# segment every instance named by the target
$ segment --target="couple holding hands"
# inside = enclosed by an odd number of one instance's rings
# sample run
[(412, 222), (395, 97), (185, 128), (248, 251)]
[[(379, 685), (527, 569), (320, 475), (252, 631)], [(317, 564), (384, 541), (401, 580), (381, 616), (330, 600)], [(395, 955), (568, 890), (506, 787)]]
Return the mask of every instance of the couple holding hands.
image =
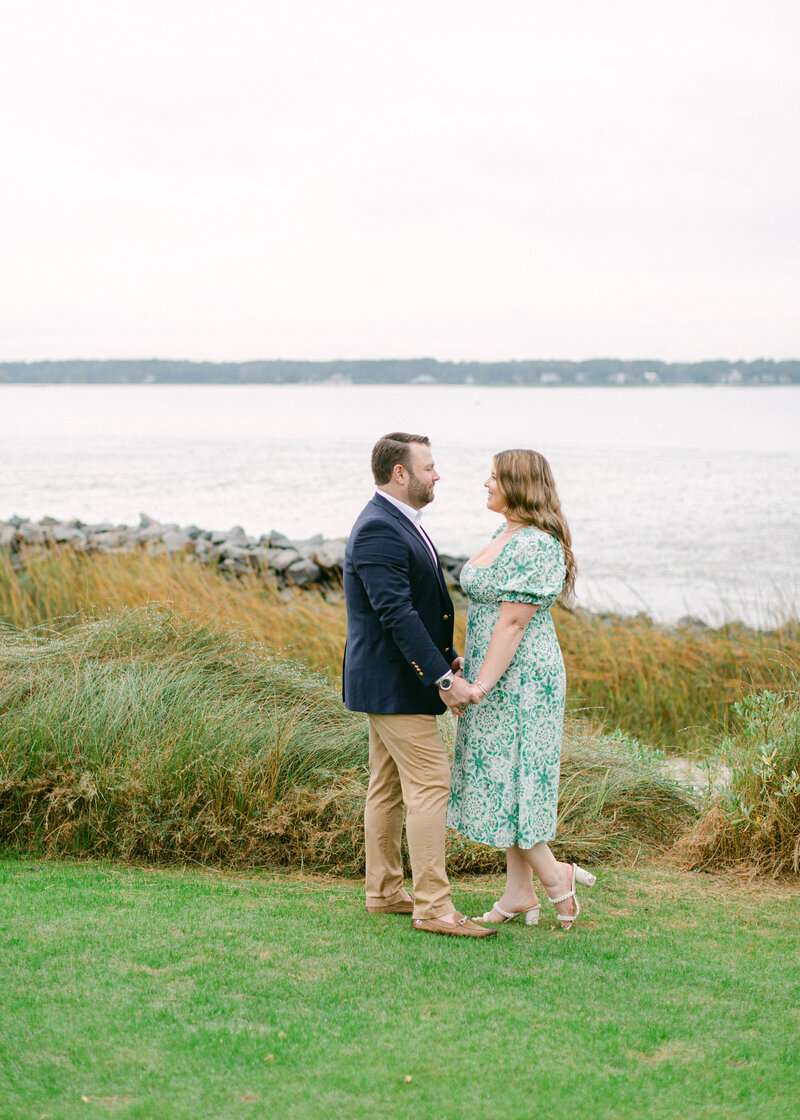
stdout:
[[(555, 600), (568, 601), (573, 593), (576, 569), (569, 532), (546, 458), (531, 450), (508, 450), (494, 456), (486, 506), (506, 519), (493, 538), (464, 565), (460, 583), (469, 600), (465, 655), (460, 657), (453, 648), (454, 609), (436, 549), (421, 524), (421, 510), (433, 500), (437, 475), (428, 437), (394, 431), (377, 441), (371, 456), (376, 493), (356, 521), (347, 544), (344, 573), (348, 625), (343, 677), (345, 707), (368, 714), (370, 778), (365, 807), (366, 905), (371, 914), (410, 914), (414, 931), (484, 938), (497, 933), (492, 927), (518, 917), (535, 926), (541, 911), (532, 876), (539, 879), (564, 929), (570, 929), (580, 913), (575, 884), (593, 885), (594, 876), (575, 865), (557, 861), (548, 845), (556, 830), (560, 754), (565, 698), (565, 667), (549, 611)], [(467, 838), (506, 850), (507, 876), (504, 894), (488, 913), (472, 921), (453, 908), (445, 864), (445, 831), (448, 824)], [(459, 718), (451, 780), (448, 756), (434, 717), (448, 708)], [(413, 900), (404, 889), (401, 850), (404, 809), (414, 892)]]

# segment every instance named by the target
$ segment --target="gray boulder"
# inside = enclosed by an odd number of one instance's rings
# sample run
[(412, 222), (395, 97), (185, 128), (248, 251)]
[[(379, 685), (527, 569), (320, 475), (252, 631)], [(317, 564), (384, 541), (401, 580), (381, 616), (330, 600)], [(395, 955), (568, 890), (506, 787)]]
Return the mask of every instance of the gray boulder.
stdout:
[(452, 576), (455, 581), (459, 580), (462, 568), (466, 562), (464, 558), (450, 556), (445, 554), (440, 554), (440, 560), (445, 574)]
[(269, 568), (273, 560), (281, 555), (284, 550), (276, 549), (260, 545), (247, 551), (255, 564), (259, 569)]
[(229, 559), (234, 560), (243, 564), (248, 567), (254, 566), (254, 559), (251, 552), (244, 548), (233, 543), (226, 542), (219, 547), (217, 551), (223, 562)]
[(24, 522), (17, 528), (17, 535), (20, 542), (25, 545), (42, 545), (45, 541), (45, 533), (41, 527), (35, 523), (31, 522)]
[(99, 548), (118, 548), (126, 539), (125, 534), (117, 530), (109, 529), (104, 529), (96, 532), (91, 531), (88, 537), (88, 543)]
[(178, 530), (169, 530), (163, 534), (162, 542), (168, 553), (178, 553), (194, 547), (194, 543), (184, 531)]
[[(271, 567), (278, 572), (283, 572), (295, 563), (301, 560), (300, 553), (291, 548), (286, 548), (275, 551), (280, 553), (271, 560)], [(308, 563), (313, 563), (309, 559)]]
[(162, 533), (162, 528), (159, 524), (141, 529), (134, 530), (128, 538), (134, 542), (140, 544), (146, 544), (152, 542), (161, 543)]
[(50, 534), (51, 539), (56, 543), (84, 543), (86, 540), (86, 534), (79, 529), (64, 523), (57, 523), (52, 528)]
[(322, 569), (326, 571), (337, 571), (343, 569), (346, 543), (346, 538), (327, 540), (322, 544), (311, 549), (310, 554), (311, 559)]
[(308, 584), (317, 582), (321, 575), (320, 568), (310, 558), (303, 557), (288, 567), (285, 571), (285, 575), (288, 581), (297, 586), (303, 586)]
[(697, 633), (707, 632), (710, 628), (706, 622), (699, 618), (692, 616), (684, 616), (679, 618), (676, 624), (677, 629)]
[(229, 557), (221, 561), (219, 567), (223, 571), (235, 575), (242, 575), (246, 574), (252, 570), (250, 566), (247, 562), (237, 558)]
[(317, 534), (305, 540), (291, 541), (289, 546), (292, 547), (305, 556), (310, 556), (314, 549), (324, 544), (325, 540), (322, 534)]
[(242, 526), (234, 526), (227, 534), (225, 539), (227, 543), (234, 545), (244, 546), (250, 541)]

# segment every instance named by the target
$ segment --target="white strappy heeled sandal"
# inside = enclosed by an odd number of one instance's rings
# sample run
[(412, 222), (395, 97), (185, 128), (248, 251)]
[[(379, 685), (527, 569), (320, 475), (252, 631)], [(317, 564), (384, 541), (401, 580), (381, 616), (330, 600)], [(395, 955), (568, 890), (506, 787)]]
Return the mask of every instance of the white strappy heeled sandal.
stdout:
[(538, 924), (541, 910), (541, 904), (537, 904), (520, 911), (514, 912), (507, 911), (500, 906), (498, 902), (493, 903), (493, 909), (503, 916), (499, 922), (490, 918), (491, 910), (484, 913), (481, 917), (477, 917), (471, 920), (478, 922), (483, 922), (489, 924), (502, 924), (512, 921), (517, 918), (523, 917), (525, 926), (534, 926)]
[(551, 903), (555, 905), (570, 898), (574, 899), (574, 912), (570, 914), (557, 914), (557, 918), (561, 923), (565, 932), (572, 928), (580, 913), (580, 904), (576, 892), (576, 882), (591, 888), (596, 881), (596, 876), (573, 863), (571, 889), (557, 898), (550, 898)]

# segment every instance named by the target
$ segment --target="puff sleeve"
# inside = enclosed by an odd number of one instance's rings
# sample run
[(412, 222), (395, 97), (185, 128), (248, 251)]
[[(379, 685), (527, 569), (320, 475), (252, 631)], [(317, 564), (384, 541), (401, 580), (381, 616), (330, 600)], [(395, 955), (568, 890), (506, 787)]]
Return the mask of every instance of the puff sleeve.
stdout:
[(538, 530), (521, 532), (504, 559), (498, 596), (501, 601), (551, 606), (561, 592), (566, 576), (566, 571), (562, 546), (554, 536)]

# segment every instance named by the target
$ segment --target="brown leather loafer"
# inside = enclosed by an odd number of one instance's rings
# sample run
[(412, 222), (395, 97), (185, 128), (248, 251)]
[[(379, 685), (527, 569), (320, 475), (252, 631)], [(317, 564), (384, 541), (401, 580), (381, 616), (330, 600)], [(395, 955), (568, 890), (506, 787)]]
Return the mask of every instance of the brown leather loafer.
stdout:
[(436, 933), (448, 936), (469, 937), (477, 938), (497, 935), (498, 931), (494, 929), (487, 929), (472, 922), (460, 913), (455, 924), (445, 922), (438, 918), (412, 920), (412, 927), (415, 931)]
[(366, 905), (367, 912), (371, 914), (399, 914), (408, 915), (413, 913), (414, 899), (410, 899), (384, 905)]

